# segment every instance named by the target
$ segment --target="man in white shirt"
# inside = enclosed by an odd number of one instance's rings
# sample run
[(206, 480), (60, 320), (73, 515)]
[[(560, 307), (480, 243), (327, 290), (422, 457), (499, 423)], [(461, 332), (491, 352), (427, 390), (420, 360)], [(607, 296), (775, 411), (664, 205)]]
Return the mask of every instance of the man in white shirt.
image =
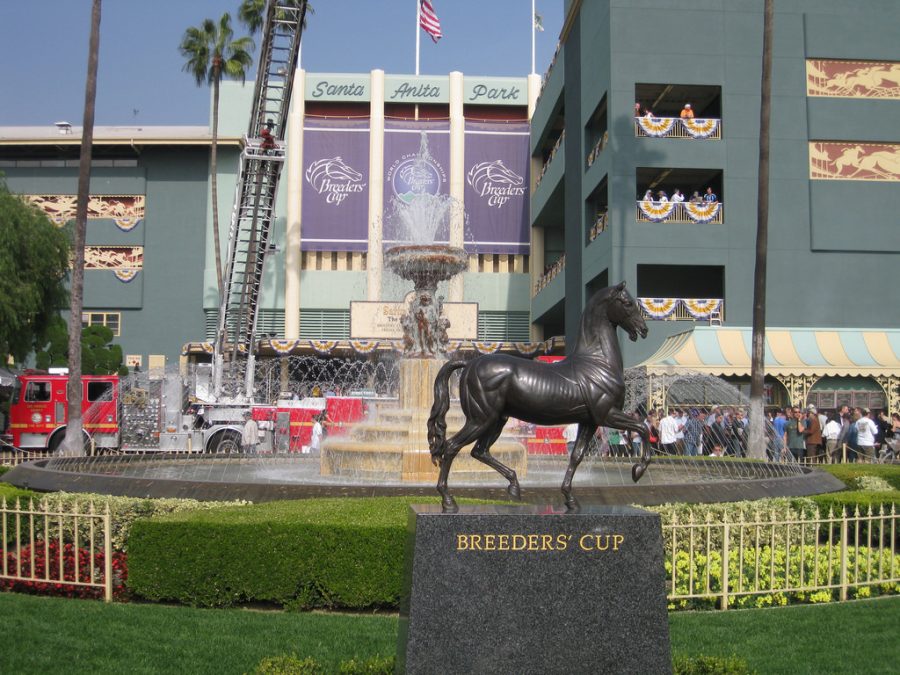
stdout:
[(677, 448), (677, 433), (682, 430), (674, 408), (671, 408), (667, 416), (661, 420), (659, 425), (660, 437), (660, 443), (662, 451), (670, 455), (675, 455)]
[(840, 452), (838, 446), (838, 439), (840, 435), (842, 426), (841, 422), (833, 416), (825, 424), (823, 430), (823, 435), (825, 440), (826, 450), (826, 461), (832, 463), (837, 463), (839, 460)]
[(872, 462), (875, 458), (874, 449), (877, 432), (877, 427), (871, 417), (871, 413), (869, 409), (865, 409), (862, 417), (856, 422), (857, 430), (857, 434), (858, 456), (868, 462)]
[(573, 423), (566, 426), (563, 431), (563, 437), (566, 442), (567, 451), (570, 457), (574, 450), (577, 438), (578, 428), (578, 423)]

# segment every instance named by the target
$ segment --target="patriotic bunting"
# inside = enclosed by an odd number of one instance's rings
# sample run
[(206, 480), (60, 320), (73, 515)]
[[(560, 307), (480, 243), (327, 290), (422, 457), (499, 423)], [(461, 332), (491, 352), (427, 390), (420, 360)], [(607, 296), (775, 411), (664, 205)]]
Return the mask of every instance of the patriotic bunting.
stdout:
[(649, 136), (656, 137), (662, 137), (668, 135), (675, 126), (676, 118), (658, 118), (638, 117), (637, 121), (642, 130)]
[(681, 302), (687, 311), (693, 318), (700, 319), (707, 319), (715, 311), (719, 310), (722, 303), (722, 299), (683, 299)]
[(675, 203), (667, 202), (660, 203), (647, 200), (643, 200), (639, 202), (639, 209), (647, 219), (653, 222), (661, 222), (668, 218), (672, 213), (675, 207)]
[(350, 345), (355, 352), (361, 354), (367, 354), (372, 352), (378, 347), (379, 343), (377, 340), (357, 340), (355, 339), (350, 341)]
[(695, 222), (700, 223), (708, 223), (715, 219), (719, 213), (721, 205), (719, 202), (707, 202), (700, 204), (685, 202), (683, 205), (690, 219)]
[(703, 139), (708, 138), (714, 134), (718, 129), (719, 123), (719, 119), (682, 119), (681, 121), (685, 130), (692, 138), (699, 139)]
[(124, 283), (128, 283), (132, 281), (137, 277), (139, 270), (135, 269), (118, 269), (113, 271), (115, 277), (120, 281)]
[(654, 319), (664, 319), (674, 313), (678, 303), (677, 298), (639, 298), (638, 301), (640, 305), (649, 316)]

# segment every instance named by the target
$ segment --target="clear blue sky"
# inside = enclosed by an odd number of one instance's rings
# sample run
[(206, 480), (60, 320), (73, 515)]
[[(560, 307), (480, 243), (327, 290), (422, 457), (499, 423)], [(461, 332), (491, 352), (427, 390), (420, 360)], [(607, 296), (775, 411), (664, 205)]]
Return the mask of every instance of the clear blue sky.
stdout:
[[(210, 94), (182, 70), (183, 60), (177, 48), (185, 29), (227, 11), (234, 16), (240, 0), (103, 0), (96, 124), (206, 124)], [(0, 125), (45, 125), (63, 119), (80, 126), (82, 119), (91, 0), (0, 0), (0, 41), (8, 58), (0, 74)], [(415, 65), (415, 0), (312, 0), (314, 11), (303, 38), (302, 65), (309, 72), (367, 72), (378, 67), (389, 73), (413, 73)], [(436, 45), (422, 32), (420, 66), (421, 74), (445, 74), (455, 69), (471, 75), (525, 76), (531, 69), (531, 0), (433, 0), (445, 37)], [(536, 71), (541, 75), (551, 60), (563, 21), (563, 0), (537, 0), (537, 11), (543, 18), (545, 32), (537, 32)]]

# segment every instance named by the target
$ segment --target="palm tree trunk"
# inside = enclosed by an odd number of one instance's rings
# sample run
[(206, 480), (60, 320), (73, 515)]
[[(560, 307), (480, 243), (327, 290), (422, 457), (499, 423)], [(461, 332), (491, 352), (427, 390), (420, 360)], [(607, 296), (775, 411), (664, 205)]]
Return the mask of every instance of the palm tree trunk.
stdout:
[(749, 456), (761, 459), (765, 458), (766, 440), (763, 396), (764, 388), (765, 360), (764, 356), (768, 223), (769, 201), (769, 142), (771, 101), (772, 33), (774, 15), (773, 0), (764, 0), (764, 18), (759, 147), (757, 230), (754, 282), (751, 370)]
[(73, 248), (74, 254), (71, 281), (68, 356), (69, 370), (68, 393), (68, 418), (63, 448), (63, 454), (76, 456), (84, 454), (82, 408), (82, 369), (81, 348), (85, 234), (90, 188), (91, 165), (99, 48), (99, 35), (101, 15), (101, 0), (93, 0), (83, 121), (83, 128), (80, 155), (77, 202)]
[(223, 283), (223, 277), (219, 227), (217, 193), (217, 150), (218, 128), (219, 96), (219, 82), (221, 73), (218, 64), (213, 65), (213, 108), (212, 131), (211, 160), (210, 164), (211, 170), (211, 194), (213, 229), (218, 296), (219, 304), (221, 304), (221, 298)]

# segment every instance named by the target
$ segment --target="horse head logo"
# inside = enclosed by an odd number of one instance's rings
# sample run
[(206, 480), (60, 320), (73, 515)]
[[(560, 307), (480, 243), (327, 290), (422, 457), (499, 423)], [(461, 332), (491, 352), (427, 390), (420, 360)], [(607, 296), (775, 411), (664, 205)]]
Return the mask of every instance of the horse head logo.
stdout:
[(356, 183), (361, 181), (363, 176), (343, 161), (341, 156), (330, 158), (325, 158), (312, 162), (308, 167), (305, 173), (306, 180), (317, 192), (321, 193), (328, 187), (329, 183), (337, 182)]
[(467, 181), (480, 195), (485, 193), (484, 188), (496, 184), (511, 186), (521, 186), (524, 182), (524, 178), (504, 165), (503, 160), (498, 160), (474, 164), (467, 175)]

